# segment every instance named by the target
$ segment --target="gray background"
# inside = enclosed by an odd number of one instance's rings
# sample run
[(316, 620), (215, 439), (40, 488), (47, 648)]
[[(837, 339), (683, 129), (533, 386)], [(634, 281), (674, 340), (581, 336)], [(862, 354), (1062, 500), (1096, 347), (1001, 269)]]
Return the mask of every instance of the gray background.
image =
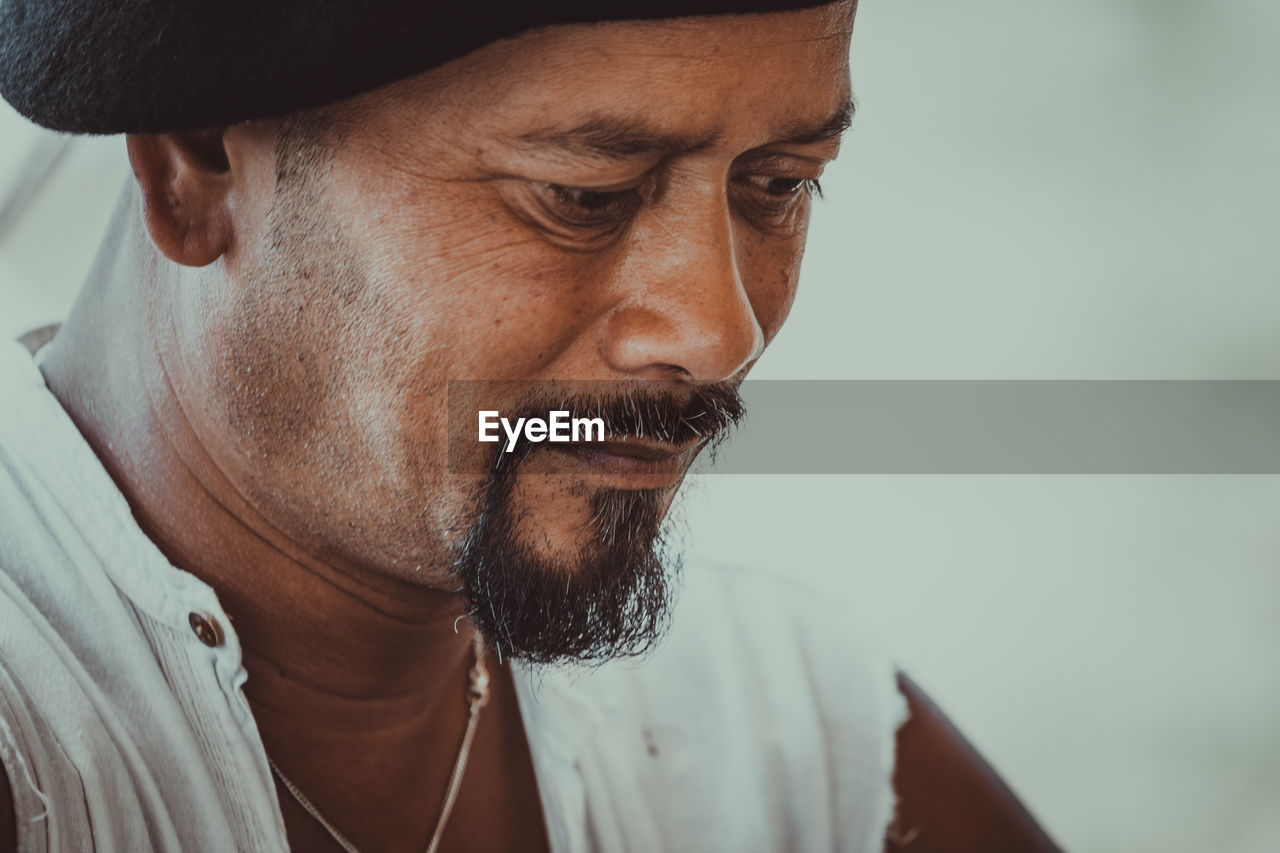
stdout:
[[(790, 322), (755, 374), (762, 378), (896, 379), (1280, 379), (1280, 261), (1273, 243), (1280, 205), (1280, 120), (1276, 107), (1280, 5), (1266, 0), (1020, 0), (863, 0), (852, 59), (861, 112), (839, 163), (830, 170), (811, 236), (801, 295)], [(1272, 851), (1280, 849), (1280, 566), (1280, 478), (1269, 476), (733, 476), (700, 478), (685, 503), (695, 549), (714, 555), (738, 555), (848, 598), (851, 615), (870, 623), (1070, 849), (1094, 851)], [(63, 314), (87, 265), (126, 169), (120, 140), (78, 141), (0, 240), (0, 333), (11, 334)], [(0, 115), (0, 186), (24, 174), (23, 162), (42, 135), (7, 113)]]

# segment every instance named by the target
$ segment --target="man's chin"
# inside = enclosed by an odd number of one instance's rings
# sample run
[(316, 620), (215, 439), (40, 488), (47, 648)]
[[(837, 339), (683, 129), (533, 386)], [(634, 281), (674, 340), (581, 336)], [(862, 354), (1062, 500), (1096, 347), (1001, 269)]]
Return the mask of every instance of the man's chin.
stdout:
[(522, 553), (528, 553), (562, 577), (575, 577), (592, 571), (615, 572), (614, 562), (635, 560), (661, 539), (666, 518), (680, 485), (679, 479), (654, 488), (644, 488), (631, 477), (624, 487), (597, 476), (527, 474), (522, 470), (516, 475), (509, 506), (513, 547)]
[(594, 662), (646, 653), (664, 631), (680, 559), (668, 541), (666, 516), (674, 489), (622, 489), (590, 487), (585, 481), (544, 494), (538, 483), (542, 476), (498, 477), (491, 483), (476, 519), (457, 552), (454, 569), (467, 602), (469, 614), (487, 640), (504, 654), (537, 663)]

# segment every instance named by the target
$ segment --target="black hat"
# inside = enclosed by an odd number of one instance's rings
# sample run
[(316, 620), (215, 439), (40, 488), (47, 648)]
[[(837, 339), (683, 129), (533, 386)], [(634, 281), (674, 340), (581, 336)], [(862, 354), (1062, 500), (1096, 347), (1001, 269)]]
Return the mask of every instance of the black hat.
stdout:
[(448, 3), (413, 0), (0, 0), (0, 95), (29, 119), (56, 130), (80, 133), (153, 133), (206, 127), (277, 115), (330, 103), (433, 68), (501, 38), (546, 25), (610, 20), (667, 18), (694, 15), (780, 11), (820, 5), (830, 0), (671, 0), (647, 1), (528, 0), (511, 8), (461, 0)]

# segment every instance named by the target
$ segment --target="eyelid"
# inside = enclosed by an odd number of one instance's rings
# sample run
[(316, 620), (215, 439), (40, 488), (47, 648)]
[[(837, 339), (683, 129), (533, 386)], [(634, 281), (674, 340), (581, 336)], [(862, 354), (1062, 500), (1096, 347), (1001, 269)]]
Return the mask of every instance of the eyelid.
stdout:
[(808, 178), (799, 176), (781, 175), (764, 175), (751, 173), (738, 176), (738, 180), (762, 187), (774, 181), (794, 181), (800, 186), (816, 186), (819, 181), (815, 178)]
[(600, 192), (625, 191), (646, 180), (655, 169), (649, 168), (638, 170), (633, 167), (623, 170), (595, 170), (589, 169), (584, 171), (578, 162), (579, 169), (531, 168), (497, 171), (488, 174), (487, 181), (522, 183), (533, 185), (553, 185), (567, 189)]
[(533, 185), (539, 188), (541, 193), (548, 193), (557, 198), (570, 195), (592, 195), (606, 197), (612, 202), (625, 201), (628, 196), (635, 195), (641, 203), (645, 200), (644, 195), (634, 186), (618, 189), (601, 189), (593, 187), (584, 187), (538, 182)]
[[(819, 180), (810, 178), (746, 175), (741, 176), (738, 180), (751, 186), (751, 194), (762, 194), (767, 199), (762, 206), (780, 209), (790, 208), (803, 199), (823, 196)], [(795, 182), (796, 186), (780, 194), (770, 193), (768, 186), (773, 181)]]
[(778, 180), (797, 181), (809, 188), (808, 195), (822, 196), (819, 181), (824, 172), (823, 164), (816, 166), (809, 164), (798, 168), (793, 160), (787, 160), (785, 165), (780, 163), (757, 162), (739, 170), (732, 177), (733, 181), (751, 184), (760, 188), (769, 182)]
[[(814, 196), (822, 197), (818, 179), (799, 176), (762, 175), (749, 173), (737, 176), (735, 182), (742, 188), (736, 196), (736, 207), (746, 219), (766, 232), (793, 234), (797, 226), (805, 221), (799, 217), (808, 209)], [(772, 181), (797, 182), (796, 188), (781, 195), (775, 195), (767, 191), (767, 184)]]
[(634, 191), (645, 201), (650, 200), (657, 184), (655, 172), (651, 170), (641, 175), (625, 181), (606, 184), (585, 184), (550, 181), (534, 181), (535, 184), (541, 184), (548, 188), (558, 188), (566, 191), (607, 194), (621, 194)]
[[(596, 252), (612, 244), (624, 230), (639, 202), (637, 195), (629, 190), (601, 190), (591, 187), (577, 187), (521, 178), (505, 182), (509, 208), (516, 216), (560, 248), (577, 252)], [(572, 202), (555, 201), (558, 194), (575, 192), (596, 193), (619, 196), (600, 211), (576, 210)]]
[(774, 150), (758, 150), (745, 153), (735, 160), (734, 167), (739, 172), (750, 169), (773, 168), (779, 169), (794, 168), (799, 165), (809, 168), (817, 167), (819, 176), (826, 166), (835, 159), (836, 151), (829, 157), (818, 157)]
[(636, 188), (636, 182), (629, 182), (621, 184), (605, 184), (601, 185), (577, 183), (569, 183), (554, 181), (532, 181), (532, 183), (548, 188), (577, 192), (607, 194), (624, 193)]

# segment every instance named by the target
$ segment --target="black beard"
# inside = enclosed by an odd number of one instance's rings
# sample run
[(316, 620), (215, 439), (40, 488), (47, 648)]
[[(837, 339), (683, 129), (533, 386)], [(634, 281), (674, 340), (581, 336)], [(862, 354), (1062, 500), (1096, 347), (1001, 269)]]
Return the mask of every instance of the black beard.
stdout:
[[(579, 493), (590, 501), (592, 517), (584, 537), (588, 543), (569, 559), (546, 558), (529, 546), (520, 532), (523, 514), (514, 507), (516, 473), (533, 448), (526, 444), (522, 452), (496, 453), (487, 481), (478, 497), (476, 519), (459, 544), (453, 568), (465, 599), (468, 616), (490, 645), (505, 655), (540, 664), (572, 662), (596, 663), (648, 653), (666, 630), (683, 558), (670, 544), (671, 521), (664, 522), (663, 502), (667, 490), (628, 490), (584, 485)], [(689, 429), (693, 412), (701, 419), (698, 425), (709, 446), (717, 444), (744, 413), (735, 385), (702, 387), (689, 401), (679, 402), (668, 396), (634, 395), (574, 408), (603, 414), (612, 434), (676, 435)], [(528, 407), (529, 412), (549, 411), (545, 405)]]

